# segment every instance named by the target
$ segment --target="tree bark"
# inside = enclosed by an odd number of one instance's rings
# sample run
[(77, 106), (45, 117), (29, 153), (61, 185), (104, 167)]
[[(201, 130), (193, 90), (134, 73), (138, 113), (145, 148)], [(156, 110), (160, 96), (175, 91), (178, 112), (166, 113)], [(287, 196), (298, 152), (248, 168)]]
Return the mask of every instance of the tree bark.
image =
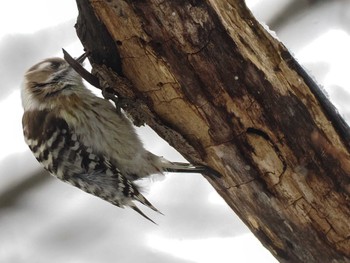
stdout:
[(242, 0), (214, 1), (105, 0), (77, 0), (79, 15), (76, 27), (78, 35), (89, 55), (94, 74), (98, 77), (102, 86), (112, 89), (119, 97), (133, 100), (123, 108), (139, 124), (145, 122), (192, 163), (206, 164), (221, 173), (223, 177), (215, 180), (207, 178), (217, 191), (264, 245), (281, 262), (350, 262), (350, 212), (349, 203), (350, 181), (350, 133), (348, 127), (309, 77), (280, 42), (269, 35), (255, 19)]

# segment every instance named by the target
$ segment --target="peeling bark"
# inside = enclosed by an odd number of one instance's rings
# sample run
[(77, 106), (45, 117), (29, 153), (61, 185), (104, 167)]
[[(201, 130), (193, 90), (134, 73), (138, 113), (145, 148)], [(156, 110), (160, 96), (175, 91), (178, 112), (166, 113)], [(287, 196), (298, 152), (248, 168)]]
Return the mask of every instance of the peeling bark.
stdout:
[(125, 106), (125, 110), (139, 123), (145, 122), (192, 163), (203, 163), (220, 172), (224, 177), (217, 180), (208, 179), (212, 185), (257, 237), (280, 262), (350, 262), (350, 212), (349, 203), (350, 181), (350, 132), (347, 126), (310, 78), (297, 63), (282, 44), (268, 34), (253, 17), (242, 1), (233, 0), (223, 1), (209, 0), (205, 1), (109, 0), (77, 0), (79, 15), (77, 26), (78, 35), (89, 54), (94, 74), (99, 77), (101, 86), (112, 89), (120, 98), (128, 98), (134, 102)]

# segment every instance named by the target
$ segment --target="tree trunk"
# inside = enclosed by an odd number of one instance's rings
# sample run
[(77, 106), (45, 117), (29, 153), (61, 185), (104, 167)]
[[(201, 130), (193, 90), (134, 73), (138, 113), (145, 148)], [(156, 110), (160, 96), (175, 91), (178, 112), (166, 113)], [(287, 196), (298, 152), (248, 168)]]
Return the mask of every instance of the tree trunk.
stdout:
[(102, 86), (113, 89), (119, 97), (131, 99), (133, 103), (126, 104), (125, 109), (138, 123), (145, 122), (192, 163), (204, 163), (221, 173), (223, 177), (215, 180), (208, 178), (212, 185), (257, 237), (280, 262), (350, 262), (350, 212), (349, 203), (350, 181), (350, 136), (349, 129), (320, 91), (281, 43), (269, 35), (255, 19), (241, 0), (217, 1), (213, 0), (201, 1), (114, 0), (96, 1), (77, 0), (79, 11), (77, 31)]

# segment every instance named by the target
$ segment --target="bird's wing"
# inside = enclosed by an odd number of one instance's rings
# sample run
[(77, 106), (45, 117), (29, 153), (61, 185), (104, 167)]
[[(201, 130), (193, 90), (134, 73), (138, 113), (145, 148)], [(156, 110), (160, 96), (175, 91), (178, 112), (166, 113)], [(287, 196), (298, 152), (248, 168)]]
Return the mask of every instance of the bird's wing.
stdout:
[[(52, 174), (58, 178), (71, 184), (89, 193), (99, 197), (119, 207), (129, 206), (143, 216), (151, 221), (132, 201), (136, 200), (155, 211), (159, 212), (139, 191), (136, 185), (125, 177), (114, 164), (110, 161), (108, 157), (86, 145), (68, 124), (64, 119), (56, 117), (52, 114), (48, 112), (40, 118), (43, 124), (36, 127), (33, 132), (27, 128), (25, 134), (26, 141), (32, 151), (39, 162)], [(34, 118), (38, 116), (31, 116)]]

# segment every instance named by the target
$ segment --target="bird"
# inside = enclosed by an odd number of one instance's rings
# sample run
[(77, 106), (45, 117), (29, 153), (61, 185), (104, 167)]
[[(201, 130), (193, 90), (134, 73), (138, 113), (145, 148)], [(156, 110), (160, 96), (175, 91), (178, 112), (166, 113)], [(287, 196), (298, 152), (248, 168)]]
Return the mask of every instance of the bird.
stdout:
[[(153, 174), (160, 174), (170, 172), (204, 173), (210, 171), (209, 167), (201, 165), (192, 165), (188, 163), (172, 162), (145, 149), (131, 121), (108, 100), (94, 95), (84, 84), (81, 76), (63, 59), (59, 57), (54, 57), (43, 60), (29, 68), (24, 75), (21, 91), (22, 105), (24, 111), (22, 121), (24, 139), (35, 157), (50, 174), (88, 193), (98, 197), (118, 207), (129, 207), (147, 219), (154, 223), (135, 203), (136, 201), (155, 211), (161, 213), (143, 195), (135, 182), (140, 179), (147, 178)], [(75, 60), (82, 64), (86, 56), (84, 54)]]

